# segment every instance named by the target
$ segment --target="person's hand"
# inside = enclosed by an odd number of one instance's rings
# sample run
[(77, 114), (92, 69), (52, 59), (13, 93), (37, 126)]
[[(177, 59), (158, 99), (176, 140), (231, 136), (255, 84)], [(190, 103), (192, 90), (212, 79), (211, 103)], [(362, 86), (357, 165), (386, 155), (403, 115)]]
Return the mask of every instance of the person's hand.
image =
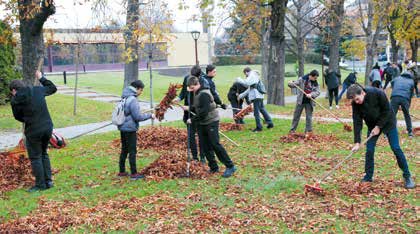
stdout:
[(312, 97), (310, 93), (309, 94), (305, 94), (307, 98), (311, 99)]
[(360, 148), (360, 143), (357, 143), (353, 146), (352, 151), (354, 152), (358, 151)]
[(38, 81), (42, 76), (42, 74), (38, 69), (35, 73), (35, 77)]
[(289, 82), (288, 85), (292, 87), (296, 87), (295, 83), (291, 82)]
[(154, 114), (152, 114), (151, 117), (152, 119), (156, 119), (156, 115)]
[(192, 123), (191, 119), (187, 119), (186, 123), (188, 124), (192, 124)]
[(175, 97), (177, 98), (173, 99), (171, 103), (176, 105), (177, 104), (180, 102), (180, 98), (179, 97)]
[(371, 131), (370, 135), (373, 136), (375, 136), (379, 134), (380, 132), (380, 128), (378, 126), (374, 126), (376, 127)]
[(226, 104), (221, 104), (220, 107), (225, 110), (227, 109), (227, 108)]
[(182, 108), (184, 111), (188, 111), (189, 109), (189, 107), (187, 106), (182, 106)]

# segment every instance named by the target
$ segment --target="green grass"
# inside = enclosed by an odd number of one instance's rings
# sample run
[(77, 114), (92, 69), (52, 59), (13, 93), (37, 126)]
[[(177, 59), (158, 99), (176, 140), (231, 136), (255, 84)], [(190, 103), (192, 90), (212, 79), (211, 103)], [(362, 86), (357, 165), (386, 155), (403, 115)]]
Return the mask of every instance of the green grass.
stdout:
[[(76, 115), (73, 115), (73, 97), (65, 95), (55, 94), (46, 98), (50, 114), (55, 128), (92, 123), (110, 120), (114, 105), (113, 104), (89, 100), (82, 98), (77, 98), (77, 108)], [(0, 106), (0, 130), (15, 130), (21, 128), (21, 123), (14, 119), (10, 104), (5, 106)]]
[[(80, 202), (83, 206), (90, 207), (113, 200), (128, 200), (132, 198), (145, 198), (163, 195), (168, 196), (179, 204), (167, 204), (165, 199), (149, 204), (142, 204), (145, 210), (153, 213), (161, 209), (160, 215), (134, 221), (125, 221), (132, 232), (147, 231), (160, 221), (167, 226), (178, 223), (178, 231), (183, 232), (196, 227), (196, 221), (191, 220), (202, 212), (212, 215), (218, 212), (221, 218), (251, 220), (251, 227), (243, 226), (233, 226), (215, 221), (214, 225), (222, 225), (222, 232), (242, 231), (257, 232), (262, 230), (280, 232), (297, 232), (299, 226), (290, 228), (274, 214), (282, 214), (284, 206), (292, 206), (289, 196), (295, 196), (296, 207), (303, 203), (313, 207), (321, 213), (307, 216), (301, 225), (309, 225), (314, 218), (323, 218), (328, 225), (323, 231), (328, 232), (354, 230), (365, 232), (373, 231), (366, 224), (358, 223), (335, 214), (325, 213), (326, 205), (322, 202), (330, 198), (302, 197), (303, 184), (312, 182), (311, 178), (317, 178), (332, 166), (324, 162), (292, 161), (310, 155), (314, 149), (303, 144), (290, 143), (286, 144), (278, 142), (278, 138), (286, 134), (290, 126), (290, 121), (282, 120), (274, 120), (275, 125), (274, 129), (255, 134), (249, 131), (254, 125), (254, 121), (247, 121), (246, 129), (239, 132), (226, 132), (227, 135), (239, 143), (241, 147), (234, 147), (222, 138), (223, 143), (239, 170), (233, 178), (223, 179), (218, 174), (203, 180), (175, 179), (157, 182), (148, 180), (136, 181), (115, 178), (118, 169), (118, 149), (110, 149), (110, 142), (120, 136), (117, 132), (87, 136), (70, 142), (67, 148), (50, 151), (53, 168), (59, 171), (54, 177), (56, 187), (41, 193), (29, 194), (20, 189), (3, 194), (0, 198), (0, 220), (9, 220), (29, 215), (41, 205), (40, 200), (65, 203)], [(397, 197), (406, 204), (413, 206), (419, 205), (414, 191), (400, 194), (401, 190), (393, 191), (386, 199), (380, 195), (372, 197), (362, 195), (358, 200), (339, 193), (340, 199), (356, 206), (364, 203), (373, 205), (358, 215), (376, 217), (368, 221), (374, 223), (391, 221), (389, 210), (382, 207), (376, 207), (374, 202), (383, 199), (386, 205), (388, 199)], [(388, 146), (377, 146), (376, 176), (377, 180), (390, 180), (401, 181), (400, 172)], [(357, 154), (345, 168), (334, 173), (334, 178), (344, 178), (350, 181), (358, 181), (363, 171), (363, 162), (361, 154)], [(316, 155), (336, 163), (348, 153), (348, 147), (341, 144), (332, 145), (325, 141)], [(352, 133), (343, 132), (340, 124), (314, 124), (315, 131), (320, 134), (333, 134), (348, 145), (352, 142)], [(412, 156), (420, 146), (418, 141), (413, 140), (411, 144), (403, 144), (402, 147), (409, 159), (412, 175), (419, 174)], [(138, 169), (150, 164), (159, 154), (151, 151), (138, 152)], [(70, 226), (67, 232), (101, 232), (109, 230), (105, 227), (92, 225)], [(405, 228), (408, 232), (415, 231), (405, 224), (411, 219), (417, 216), (410, 209), (398, 221), (397, 227)], [(293, 168), (303, 163), (311, 166), (305, 170), (306, 176), (299, 175)], [(322, 187), (331, 191), (338, 189), (339, 184), (331, 181)], [(169, 126), (184, 127), (182, 122), (173, 122)], [(140, 211), (132, 210), (127, 206), (124, 212), (133, 212), (143, 215)], [(118, 220), (113, 221), (111, 212), (108, 222), (113, 225), (117, 224)], [(212, 225), (205, 227), (205, 232), (214, 232)], [(192, 200), (187, 197), (196, 194), (200, 199)], [(169, 214), (182, 205), (180, 213)], [(292, 215), (297, 217), (308, 211), (304, 210)], [(294, 146), (299, 152), (288, 154)], [(252, 211), (248, 212), (246, 207), (257, 207)], [(302, 132), (304, 127), (302, 123), (297, 130)], [(375, 230), (385, 230), (381, 227)], [(339, 203), (336, 208), (340, 209)]]

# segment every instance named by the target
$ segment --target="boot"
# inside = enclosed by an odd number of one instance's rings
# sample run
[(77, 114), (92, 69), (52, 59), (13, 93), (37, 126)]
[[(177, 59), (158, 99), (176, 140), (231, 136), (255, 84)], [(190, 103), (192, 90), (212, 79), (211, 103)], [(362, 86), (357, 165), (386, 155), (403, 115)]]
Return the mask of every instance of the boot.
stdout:
[(406, 178), (405, 179), (405, 188), (407, 189), (411, 189), (415, 188), (415, 184), (412, 178), (410, 177)]

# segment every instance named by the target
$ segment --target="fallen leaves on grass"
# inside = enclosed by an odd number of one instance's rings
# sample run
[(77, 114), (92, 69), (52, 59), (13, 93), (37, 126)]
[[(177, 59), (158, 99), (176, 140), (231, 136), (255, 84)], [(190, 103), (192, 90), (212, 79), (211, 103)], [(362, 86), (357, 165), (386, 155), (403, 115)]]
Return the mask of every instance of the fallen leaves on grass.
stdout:
[(304, 134), (300, 133), (290, 133), (290, 134), (283, 136), (280, 137), (280, 142), (285, 143), (297, 143), (312, 142), (316, 143), (329, 142), (336, 141), (339, 139), (333, 135), (319, 135), (311, 133)]
[[(157, 180), (183, 178), (187, 177), (187, 152), (177, 151), (170, 151), (160, 154), (162, 155), (139, 173), (145, 175), (147, 179)], [(189, 178), (196, 179), (201, 179), (209, 176), (210, 175), (207, 170), (207, 166), (203, 165), (199, 162), (193, 160), (190, 162), (189, 173)]]
[(219, 127), (221, 131), (240, 131), (244, 129), (244, 125), (240, 124), (228, 123), (220, 123)]
[(24, 186), (28, 186), (34, 183), (34, 179), (31, 172), (31, 167), (30, 160), (24, 156), (24, 152), (17, 151), (15, 152), (6, 152), (0, 153), (0, 192), (4, 192), (8, 191)]

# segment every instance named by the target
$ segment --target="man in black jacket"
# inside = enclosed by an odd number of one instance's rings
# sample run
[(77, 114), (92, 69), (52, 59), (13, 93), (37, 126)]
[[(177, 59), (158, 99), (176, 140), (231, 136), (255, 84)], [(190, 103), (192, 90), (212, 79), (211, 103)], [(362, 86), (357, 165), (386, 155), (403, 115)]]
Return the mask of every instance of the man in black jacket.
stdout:
[[(239, 94), (240, 94), (246, 91), (248, 87), (244, 84), (236, 81), (233, 84), (229, 89), (227, 97), (232, 106), (233, 116), (235, 116), (240, 110), (238, 109), (242, 109), (243, 104), (244, 100), (238, 98)], [(243, 118), (241, 119), (234, 119), (236, 124), (245, 124)], [(248, 101), (248, 97), (246, 97), (246, 100), (249, 105), (250, 102)]]
[(350, 86), (347, 92), (347, 99), (352, 100), (353, 119), (354, 129), (354, 139), (355, 145), (352, 150), (357, 151), (360, 147), (362, 129), (364, 120), (368, 128), (368, 136), (372, 135), (372, 138), (366, 143), (365, 167), (365, 175), (361, 182), (372, 182), (374, 170), (374, 155), (376, 143), (381, 132), (385, 134), (397, 160), (398, 165), (403, 172), (403, 176), (405, 180), (405, 187), (411, 189), (415, 187), (415, 185), (411, 177), (405, 155), (404, 154), (399, 145), (398, 132), (396, 125), (396, 119), (385, 93), (382, 90), (370, 87), (365, 89), (355, 83), (354, 85)]
[[(194, 98), (193, 92), (188, 92), (188, 78), (191, 76), (199, 77), (199, 81), (203, 88), (208, 89), (210, 88), (208, 81), (202, 76), (202, 72), (200, 66), (196, 65), (190, 69), (190, 75), (187, 75), (184, 77), (182, 90), (177, 98), (173, 102), (177, 104), (184, 99), (184, 105), (187, 106), (193, 105), (193, 96)], [(197, 122), (192, 122), (188, 127), (188, 139), (190, 146), (191, 153), (193, 157), (193, 159), (198, 161), (198, 154), (196, 138), (196, 134), (198, 135)], [(199, 138), (200, 159), (205, 164), (205, 157), (202, 151), (201, 143)], [(184, 111), (183, 119), (184, 123), (189, 119), (189, 115), (188, 111)]]
[(197, 77), (190, 77), (188, 81), (188, 86), (194, 93), (194, 105), (190, 108), (185, 105), (184, 110), (189, 110), (194, 113), (190, 119), (186, 123), (197, 122), (204, 153), (207, 159), (210, 168), (210, 172), (214, 173), (219, 171), (219, 169), (213, 153), (214, 150), (219, 160), (227, 167), (222, 177), (231, 177), (237, 169), (228, 155), (224, 147), (220, 144), (219, 137), (219, 120), (220, 118), (217, 110), (215, 100), (209, 90), (202, 87)]
[(213, 97), (214, 97), (215, 103), (221, 107), (222, 109), (226, 109), (226, 105), (224, 104), (223, 104), (218, 92), (217, 91), (216, 86), (213, 80), (216, 75), (216, 67), (213, 65), (209, 64), (206, 68), (206, 74), (202, 76), (207, 80), (208, 84), (209, 82), (210, 91)]
[(15, 119), (23, 123), (25, 127), (24, 132), (26, 139), (25, 143), (31, 164), (32, 170), (35, 177), (35, 186), (31, 187), (27, 192), (33, 192), (47, 189), (53, 187), (51, 168), (49, 157), (47, 153), (47, 146), (52, 134), (53, 124), (46, 104), (45, 97), (54, 94), (57, 90), (56, 86), (53, 83), (42, 76), (41, 72), (37, 71), (35, 74), (36, 77), (43, 86), (26, 87), (22, 80), (14, 80), (10, 83), (9, 88), (12, 94), (11, 104), (13, 113)]

